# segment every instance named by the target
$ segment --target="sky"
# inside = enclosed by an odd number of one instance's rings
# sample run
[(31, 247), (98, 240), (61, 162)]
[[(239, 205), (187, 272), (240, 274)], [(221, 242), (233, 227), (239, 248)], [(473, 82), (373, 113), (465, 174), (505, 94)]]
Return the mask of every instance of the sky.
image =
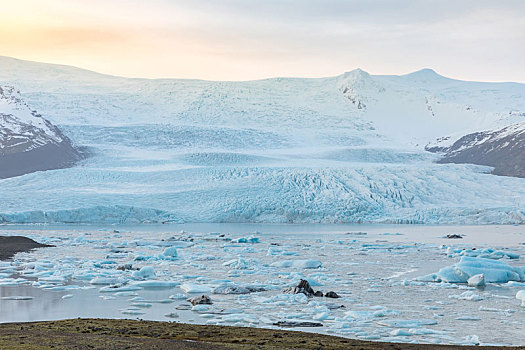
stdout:
[(35, 61), (72, 65), (108, 74), (131, 77), (160, 78), (194, 78), (212, 80), (247, 80), (274, 77), (316, 77), (333, 76), (358, 68), (373, 74), (404, 74), (424, 68), (432, 68), (442, 75), (464, 80), (525, 82), (525, 0), (218, 0), (0, 0), (0, 55)]

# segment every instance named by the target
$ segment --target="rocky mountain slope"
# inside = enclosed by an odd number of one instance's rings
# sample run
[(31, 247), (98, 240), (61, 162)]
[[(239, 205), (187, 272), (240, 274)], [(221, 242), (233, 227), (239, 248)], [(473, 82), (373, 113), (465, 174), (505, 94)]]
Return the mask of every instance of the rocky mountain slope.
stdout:
[(20, 94), (13, 86), (0, 86), (0, 178), (6, 178), (25, 174), (37, 171), (62, 168), (70, 166), (81, 158), (80, 153), (72, 146), (71, 142), (59, 129), (28, 106), (23, 100)]
[(474, 133), (463, 136), (452, 145), (447, 147), (440, 147), (438, 143), (425, 147), (428, 151), (440, 153), (442, 157), (437, 161), (440, 163), (469, 163), (490, 166), (494, 168), (492, 174), (508, 176), (525, 177), (525, 123), (517, 123), (501, 129)]

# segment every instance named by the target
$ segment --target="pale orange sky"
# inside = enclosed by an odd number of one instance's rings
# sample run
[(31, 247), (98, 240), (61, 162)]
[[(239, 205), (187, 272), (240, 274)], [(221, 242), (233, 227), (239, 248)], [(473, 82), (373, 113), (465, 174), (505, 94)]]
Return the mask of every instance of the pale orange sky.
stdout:
[(359, 67), (373, 74), (404, 74), (427, 66), (446, 76), (468, 80), (525, 82), (525, 66), (522, 62), (525, 55), (525, 1), (517, 0), (484, 1), (430, 0), (426, 1), (404, 0), (279, 0), (254, 1), (248, 0), (45, 0), (0, 0), (0, 55), (36, 61), (66, 64), (114, 75), (156, 78), (194, 78), (218, 80), (244, 80), (280, 76), (318, 77), (336, 75)]

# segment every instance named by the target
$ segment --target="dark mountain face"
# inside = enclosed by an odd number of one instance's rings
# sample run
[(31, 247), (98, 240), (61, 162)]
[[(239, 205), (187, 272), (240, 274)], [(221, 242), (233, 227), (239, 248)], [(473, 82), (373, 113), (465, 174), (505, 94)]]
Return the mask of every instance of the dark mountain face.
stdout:
[(444, 154), (438, 163), (469, 163), (494, 167), (493, 174), (506, 176), (525, 177), (525, 123), (521, 123), (508, 126), (503, 129), (469, 134), (464, 136), (457, 141), (450, 147), (426, 147), (427, 151)]
[(17, 176), (33, 172), (69, 167), (82, 158), (82, 154), (74, 147), (69, 139), (55, 126), (31, 109), (21, 98), (19, 92), (12, 87), (0, 87), (0, 179)]

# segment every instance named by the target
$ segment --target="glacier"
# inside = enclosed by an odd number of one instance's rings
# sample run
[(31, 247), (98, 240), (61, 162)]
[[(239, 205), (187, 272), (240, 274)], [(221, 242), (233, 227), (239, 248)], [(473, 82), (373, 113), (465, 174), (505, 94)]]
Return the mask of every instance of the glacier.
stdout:
[(491, 175), (492, 167), (467, 164), (437, 164), (438, 156), (424, 149), (429, 144), (449, 146), (466, 134), (502, 128), (525, 121), (525, 84), (466, 82), (446, 78), (429, 69), (402, 76), (370, 75), (360, 69), (329, 78), (279, 78), (242, 82), (220, 82), (195, 80), (122, 78), (104, 75), (72, 67), (30, 62), (0, 56), (0, 83), (15, 86), (29, 105), (58, 127), (74, 144), (85, 146), (91, 155), (72, 168), (39, 172), (0, 180), (0, 223), (116, 223), (221, 222), (487, 224), (525, 224), (525, 179)]

